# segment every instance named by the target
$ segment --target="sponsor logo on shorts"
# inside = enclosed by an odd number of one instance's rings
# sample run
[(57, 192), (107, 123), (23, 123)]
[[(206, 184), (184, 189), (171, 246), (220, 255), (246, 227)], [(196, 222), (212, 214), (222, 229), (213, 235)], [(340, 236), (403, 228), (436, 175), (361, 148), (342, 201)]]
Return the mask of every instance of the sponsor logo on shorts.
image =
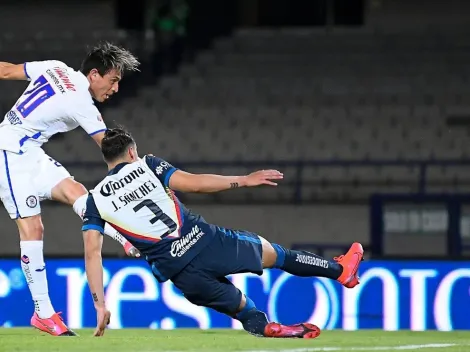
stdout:
[(301, 264), (306, 264), (320, 267), (327, 268), (329, 267), (329, 264), (327, 260), (322, 259), (307, 255), (303, 255), (297, 254), (296, 262), (303, 263)]
[(31, 208), (35, 208), (37, 206), (38, 202), (36, 197), (34, 196), (29, 196), (26, 200), (26, 202), (27, 206)]
[(180, 257), (184, 255), (188, 250), (194, 246), (197, 242), (204, 234), (204, 233), (196, 224), (187, 235), (173, 242), (172, 241), (170, 253), (173, 257)]

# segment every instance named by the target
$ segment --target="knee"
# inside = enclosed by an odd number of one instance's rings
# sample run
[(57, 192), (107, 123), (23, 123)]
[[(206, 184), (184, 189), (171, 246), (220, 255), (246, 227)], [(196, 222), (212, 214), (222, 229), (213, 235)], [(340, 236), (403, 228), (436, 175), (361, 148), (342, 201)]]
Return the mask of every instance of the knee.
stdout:
[(212, 302), (216, 300), (217, 295), (216, 290), (217, 292), (217, 287), (213, 287), (205, 284), (205, 282), (201, 280), (200, 282), (195, 281), (192, 285), (185, 285), (184, 289), (182, 290), (184, 295), (187, 300), (196, 305), (201, 306), (209, 306)]
[(37, 221), (39, 222), (36, 222), (31, 226), (30, 233), (29, 237), (32, 238), (29, 240), (41, 240), (43, 239), (44, 225), (43, 227), (42, 221)]
[(270, 258), (270, 268), (282, 268), (284, 264), (285, 258), (289, 250), (284, 247), (280, 245), (276, 244), (272, 243), (274, 244), (271, 244), (272, 254)]
[(263, 268), (270, 268), (279, 267), (279, 261), (283, 261), (284, 253), (284, 248), (279, 245), (270, 243), (264, 239), (262, 239), (263, 252), (262, 257), (263, 264)]
[(238, 309), (240, 303), (240, 299), (234, 298), (232, 294), (227, 294), (224, 292), (219, 292), (219, 290), (212, 291), (206, 290), (208, 291), (202, 291), (197, 293), (185, 294), (185, 298), (192, 303), (198, 306), (201, 306), (213, 309), (219, 312), (230, 316), (234, 316)]
[(58, 185), (52, 190), (52, 198), (66, 204), (73, 205), (76, 200), (80, 197), (88, 193), (84, 185), (72, 179), (67, 179), (62, 182)]
[(74, 181), (73, 180), (69, 187), (65, 190), (65, 195), (69, 203), (72, 204), (80, 197), (88, 193), (88, 192), (84, 185), (78, 182)]
[(20, 239), (23, 241), (39, 241), (43, 239), (43, 235), (44, 229), (40, 216), (36, 216), (32, 217), (18, 220), (18, 224), (20, 235)]
[(73, 181), (73, 185), (70, 190), (69, 195), (68, 193), (67, 198), (71, 204), (75, 203), (76, 200), (82, 196), (88, 193), (86, 187), (79, 182), (75, 181)]
[(207, 306), (209, 305), (211, 300), (210, 299), (207, 295), (193, 294), (184, 294), (185, 298), (190, 302), (195, 305), (200, 306)]

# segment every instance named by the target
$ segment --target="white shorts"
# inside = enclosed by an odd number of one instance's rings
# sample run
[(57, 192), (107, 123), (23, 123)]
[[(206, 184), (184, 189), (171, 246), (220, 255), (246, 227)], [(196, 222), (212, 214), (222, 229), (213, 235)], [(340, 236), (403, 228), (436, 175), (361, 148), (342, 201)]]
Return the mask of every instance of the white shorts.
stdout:
[(9, 214), (12, 219), (22, 218), (36, 215), (41, 213), (40, 204), (40, 200), (51, 199), (51, 192), (54, 187), (63, 180), (71, 177), (68, 171), (60, 164), (45, 153), (43, 149), (39, 148), (31, 148), (22, 154), (18, 154), (2, 150), (0, 150), (0, 198)]

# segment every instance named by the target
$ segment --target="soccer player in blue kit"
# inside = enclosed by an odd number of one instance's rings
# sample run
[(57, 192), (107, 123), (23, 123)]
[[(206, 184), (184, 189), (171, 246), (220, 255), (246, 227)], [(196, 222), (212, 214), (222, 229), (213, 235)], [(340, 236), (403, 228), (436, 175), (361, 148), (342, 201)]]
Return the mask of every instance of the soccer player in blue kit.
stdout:
[(296, 276), (308, 277), (319, 276), (336, 280), (349, 289), (359, 284), (358, 269), (363, 257), (363, 249), (360, 243), (353, 243), (349, 251), (344, 255), (328, 260), (307, 251), (292, 250), (270, 242), (251, 232), (228, 229), (207, 223), (202, 216), (191, 211), (178, 200), (173, 191), (210, 193), (241, 187), (253, 187), (261, 185), (276, 185), (275, 181), (284, 178), (281, 172), (274, 170), (261, 170), (245, 176), (226, 176), (207, 174), (192, 174), (177, 169), (167, 162), (151, 155), (139, 158), (135, 141), (127, 131), (121, 128), (107, 129), (101, 144), (101, 148), (104, 159), (108, 165), (109, 173), (89, 194), (82, 228), (83, 233), (87, 279), (97, 312), (97, 326), (94, 336), (102, 336), (111, 316), (105, 305), (101, 254), (103, 229), (106, 222), (122, 234), (142, 253), (159, 283), (170, 280), (192, 304), (208, 307), (240, 321), (246, 331), (254, 335), (268, 337), (283, 337), (316, 338), (320, 333), (320, 329), (310, 322), (288, 326), (268, 321), (265, 313), (257, 309), (253, 301), (227, 280), (226, 275), (249, 272), (262, 275), (264, 268), (278, 268)]

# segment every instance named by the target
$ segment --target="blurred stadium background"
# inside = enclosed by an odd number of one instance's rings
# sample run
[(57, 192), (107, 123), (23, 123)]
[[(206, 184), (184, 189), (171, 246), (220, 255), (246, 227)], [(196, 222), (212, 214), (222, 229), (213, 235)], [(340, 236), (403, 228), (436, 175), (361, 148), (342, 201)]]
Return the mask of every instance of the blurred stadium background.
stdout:
[[(102, 39), (120, 44), (134, 51), (142, 61), (142, 72), (124, 78), (120, 92), (110, 103), (99, 106), (109, 127), (118, 122), (128, 127), (138, 142), (141, 153), (153, 153), (190, 172), (237, 174), (268, 167), (283, 170), (286, 180), (276, 188), (242, 189), (214, 195), (180, 195), (181, 200), (209, 221), (229, 227), (249, 229), (285, 246), (303, 248), (329, 256), (340, 254), (353, 241), (362, 241), (369, 253), (363, 276), (366, 284), (352, 294), (318, 280), (308, 288), (298, 280), (289, 284), (275, 272), (265, 280), (245, 276), (236, 282), (250, 292), (269, 313), (287, 322), (312, 316), (328, 328), (441, 329), (470, 329), (468, 292), (470, 240), (470, 151), (469, 147), (470, 101), (470, 2), (462, 0), (132, 0), (2, 1), (0, 5), (0, 60), (18, 63), (30, 60), (60, 59), (77, 69), (87, 47)], [(114, 327), (132, 326), (173, 327), (231, 327), (233, 323), (217, 316), (190, 308), (177, 310), (178, 294), (170, 287), (151, 284), (143, 262), (124, 260), (121, 247), (107, 239), (104, 251), (109, 260), (109, 289), (122, 318)], [(46, 257), (52, 258), (48, 273), (55, 306), (61, 305), (71, 327), (93, 326), (92, 308), (83, 279), (81, 223), (71, 209), (47, 201), (43, 206)], [(19, 267), (19, 247), (16, 227), (3, 210), (0, 215), (1, 233), (0, 266), (0, 325), (27, 325), (32, 307)], [(90, 188), (107, 172), (95, 143), (81, 130), (57, 136), (45, 147), (47, 153), (66, 166), (75, 178)], [(0, 103), (2, 114), (7, 112), (25, 88), (24, 82), (0, 82)], [(145, 321), (136, 313), (152, 302), (164, 312), (160, 321)], [(290, 308), (281, 298), (304, 288), (307, 305)], [(25, 306), (20, 313), (11, 307)]]

